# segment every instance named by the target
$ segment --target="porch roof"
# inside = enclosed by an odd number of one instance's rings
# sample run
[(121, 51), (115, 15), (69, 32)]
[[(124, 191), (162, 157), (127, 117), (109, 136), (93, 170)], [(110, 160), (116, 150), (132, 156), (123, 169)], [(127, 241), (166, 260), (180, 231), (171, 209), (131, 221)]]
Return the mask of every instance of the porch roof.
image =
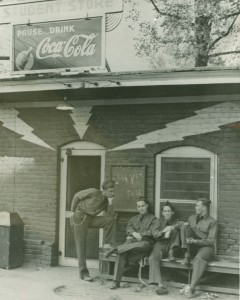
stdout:
[(210, 102), (231, 101), (240, 101), (240, 68), (231, 69), (197, 68), (190, 70), (143, 71), (136, 72), (89, 74), (87, 73), (76, 73), (72, 72), (29, 75), (0, 79), (0, 102), (2, 107), (4, 105), (9, 106), (12, 102), (21, 106), (28, 106), (32, 103), (39, 103), (40, 106), (54, 106), (66, 97), (69, 102), (76, 102), (80, 105), (139, 104), (154, 103), (187, 102), (197, 102), (206, 101)]

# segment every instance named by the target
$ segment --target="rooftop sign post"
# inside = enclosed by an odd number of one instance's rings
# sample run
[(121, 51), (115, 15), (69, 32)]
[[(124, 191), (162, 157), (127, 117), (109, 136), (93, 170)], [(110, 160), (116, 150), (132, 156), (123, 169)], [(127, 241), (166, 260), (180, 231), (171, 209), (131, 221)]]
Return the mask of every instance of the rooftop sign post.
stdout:
[(12, 65), (13, 72), (18, 73), (38, 73), (66, 70), (66, 69), (91, 70), (104, 69), (105, 65), (105, 18), (103, 16), (86, 19), (88, 20), (83, 19), (63, 21), (48, 22), (40, 23), (34, 23), (30, 26), (21, 24), (13, 25), (13, 42)]

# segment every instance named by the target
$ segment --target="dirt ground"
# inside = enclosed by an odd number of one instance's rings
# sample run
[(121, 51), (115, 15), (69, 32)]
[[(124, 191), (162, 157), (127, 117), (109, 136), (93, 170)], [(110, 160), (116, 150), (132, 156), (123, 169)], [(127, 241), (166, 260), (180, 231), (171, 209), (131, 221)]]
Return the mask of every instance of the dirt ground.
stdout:
[[(15, 269), (9, 270), (0, 269), (0, 300), (56, 300), (67, 299), (71, 300), (75, 299), (94, 300), (131, 300), (136, 299), (153, 300), (158, 299), (175, 300), (186, 299), (185, 295), (180, 295), (178, 290), (173, 288), (169, 288), (170, 293), (168, 295), (160, 296), (156, 295), (153, 289), (149, 288), (140, 289), (138, 284), (124, 284), (120, 289), (114, 290), (110, 290), (111, 281), (102, 280), (97, 270), (91, 270), (91, 275), (95, 277), (93, 282), (84, 282), (78, 278), (78, 272), (77, 268), (69, 267), (63, 267), (59, 266), (55, 267), (48, 267), (40, 268), (33, 265), (24, 265), (23, 267)], [(201, 299), (238, 300), (239, 296), (220, 294), (211, 295), (208, 293), (201, 292), (196, 299)]]

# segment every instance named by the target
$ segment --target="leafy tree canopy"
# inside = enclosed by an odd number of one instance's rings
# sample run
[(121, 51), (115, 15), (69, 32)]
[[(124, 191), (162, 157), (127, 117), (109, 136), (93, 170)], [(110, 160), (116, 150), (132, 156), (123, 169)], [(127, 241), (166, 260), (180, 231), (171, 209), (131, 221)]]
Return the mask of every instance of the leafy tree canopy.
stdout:
[[(137, 55), (143, 57), (148, 56), (154, 68), (188, 67), (193, 66), (198, 67), (212, 65), (218, 65), (222, 66), (226, 65), (235, 66), (240, 64), (240, 0), (124, 0), (129, 7), (127, 18), (130, 28), (138, 33), (135, 39), (135, 46)], [(145, 15), (141, 7), (143, 3), (148, 4), (152, 11), (152, 16)]]

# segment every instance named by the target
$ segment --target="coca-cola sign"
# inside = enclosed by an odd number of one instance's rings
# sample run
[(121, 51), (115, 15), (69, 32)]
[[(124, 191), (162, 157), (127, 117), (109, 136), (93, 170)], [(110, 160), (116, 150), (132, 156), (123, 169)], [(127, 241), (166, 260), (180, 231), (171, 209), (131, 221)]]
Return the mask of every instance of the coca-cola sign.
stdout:
[(104, 37), (105, 31), (103, 27), (105, 22), (102, 17), (94, 17), (96, 18), (63, 21), (23, 25), (13, 25), (13, 71), (18, 72), (25, 73), (50, 71), (54, 69), (69, 69), (96, 70), (103, 69), (105, 60)]

